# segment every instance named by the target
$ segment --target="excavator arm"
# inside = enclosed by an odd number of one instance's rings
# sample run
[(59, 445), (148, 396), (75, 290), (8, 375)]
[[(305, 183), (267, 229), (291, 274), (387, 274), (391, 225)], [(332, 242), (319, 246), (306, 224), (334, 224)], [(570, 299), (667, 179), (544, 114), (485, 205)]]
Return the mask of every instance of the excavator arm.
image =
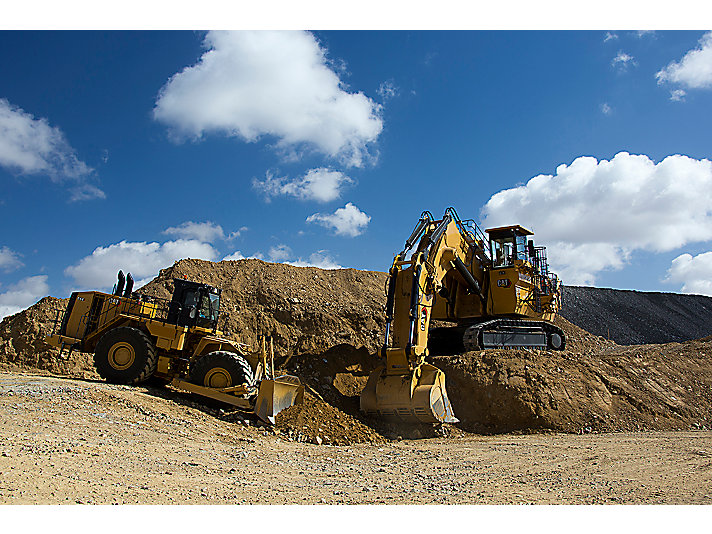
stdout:
[[(446, 394), (444, 373), (426, 362), (429, 326), (436, 298), (448, 298), (443, 283), (447, 274), (457, 277), (474, 292), (481, 295), (481, 287), (462, 261), (473, 254), (468, 253), (472, 238), (464, 234), (453, 211), (447, 210), (442, 220), (434, 221), (430, 212), (423, 212), (403, 251), (396, 255), (389, 273), (386, 307), (386, 332), (381, 354), (386, 363), (372, 373), (361, 397), (361, 409), (367, 413), (410, 421), (429, 422), (457, 422)], [(409, 260), (404, 259), (417, 241), (418, 246)]]

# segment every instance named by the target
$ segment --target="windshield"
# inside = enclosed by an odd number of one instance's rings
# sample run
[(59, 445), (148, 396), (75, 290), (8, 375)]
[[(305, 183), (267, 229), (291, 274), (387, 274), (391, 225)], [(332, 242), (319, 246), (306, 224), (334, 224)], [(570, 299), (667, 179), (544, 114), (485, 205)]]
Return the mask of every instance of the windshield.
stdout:
[(199, 317), (205, 319), (209, 322), (217, 321), (219, 304), (219, 295), (209, 294), (202, 294), (199, 309)]
[(492, 256), (495, 268), (510, 266), (513, 264), (514, 258), (514, 238), (501, 238), (491, 241)]

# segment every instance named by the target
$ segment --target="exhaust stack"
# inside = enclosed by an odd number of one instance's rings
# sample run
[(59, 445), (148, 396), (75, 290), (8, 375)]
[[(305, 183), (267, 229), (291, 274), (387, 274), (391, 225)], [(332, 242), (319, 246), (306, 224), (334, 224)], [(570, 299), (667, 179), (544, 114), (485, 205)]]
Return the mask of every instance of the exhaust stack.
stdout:
[(123, 294), (124, 297), (128, 298), (131, 296), (134, 284), (134, 280), (130, 272), (128, 274), (126, 278), (126, 287)]
[(126, 279), (126, 278), (122, 270), (119, 270), (118, 275), (118, 282), (116, 286), (115, 290), (113, 294), (116, 296), (122, 296)]

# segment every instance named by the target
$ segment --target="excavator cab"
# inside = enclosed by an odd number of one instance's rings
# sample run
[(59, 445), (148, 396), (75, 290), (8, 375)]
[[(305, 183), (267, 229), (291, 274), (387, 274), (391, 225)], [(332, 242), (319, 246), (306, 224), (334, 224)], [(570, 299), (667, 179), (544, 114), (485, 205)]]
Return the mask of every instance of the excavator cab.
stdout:
[(530, 253), (530, 249), (533, 244), (531, 241), (527, 245), (527, 236), (534, 235), (530, 231), (518, 225), (503, 227), (485, 230), (489, 235), (491, 256), (494, 268), (505, 268), (514, 266), (517, 260), (524, 262), (529, 261)]

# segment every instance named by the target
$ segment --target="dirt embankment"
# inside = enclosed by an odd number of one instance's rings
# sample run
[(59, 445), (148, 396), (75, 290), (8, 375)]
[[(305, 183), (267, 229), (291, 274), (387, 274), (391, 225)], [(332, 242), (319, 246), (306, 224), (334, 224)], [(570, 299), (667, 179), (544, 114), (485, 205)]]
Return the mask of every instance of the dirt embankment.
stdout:
[[(621, 346), (558, 317), (557, 323), (567, 334), (567, 350), (559, 352), (524, 350), (489, 350), (432, 358), (431, 362), (446, 372), (448, 392), (461, 423), (444, 430), (432, 425), (404, 426), (366, 418), (359, 413), (359, 395), (370, 372), (381, 363), (375, 354), (382, 341), (385, 274), (348, 269), (329, 271), (249, 260), (214, 263), (198, 260), (182, 260), (164, 271), (140, 292), (167, 299), (172, 289), (172, 279), (184, 277), (222, 287), (222, 312), (228, 312), (227, 329), (239, 340), (252, 344), (260, 333), (275, 333), (279, 365), (300, 378), (307, 388), (306, 403), (280, 413), (275, 431), (290, 441), (339, 444), (413, 438), (467, 432), (491, 433), (548, 429), (579, 433), (622, 430), (711, 428), (712, 422), (712, 344), (709, 339), (657, 345)], [(76, 353), (66, 362), (43, 340), (50, 333), (56, 307), (63, 302), (48, 296), (30, 308), (0, 322), (0, 368), (37, 370), (79, 378), (96, 378), (90, 356)], [(216, 416), (242, 420), (239, 415), (212, 410)], [(154, 392), (180, 400), (182, 394), (168, 390)], [(586, 301), (581, 307), (594, 310)]]
[(92, 355), (74, 352), (68, 357), (68, 349), (61, 358), (58, 350), (46, 343), (45, 338), (53, 333), (57, 312), (65, 309), (68, 299), (59, 299), (49, 296), (42, 299), (27, 309), (3, 319), (0, 323), (0, 370), (32, 370), (78, 378), (100, 378), (94, 369)]
[(172, 279), (185, 277), (189, 280), (207, 283), (222, 289), (220, 327), (223, 328), (223, 314), (228, 313), (227, 329), (243, 342), (253, 345), (261, 334), (275, 335), (276, 350), (281, 354), (319, 353), (339, 344), (347, 343), (355, 347), (363, 347), (372, 352), (377, 349), (385, 323), (383, 309), (386, 274), (352, 269), (326, 270), (310, 267), (295, 267), (284, 264), (275, 264), (253, 259), (248, 260), (213, 262), (192, 259), (179, 261), (171, 267), (161, 270), (158, 277), (140, 289), (141, 293), (162, 298), (169, 298), (173, 290)]

